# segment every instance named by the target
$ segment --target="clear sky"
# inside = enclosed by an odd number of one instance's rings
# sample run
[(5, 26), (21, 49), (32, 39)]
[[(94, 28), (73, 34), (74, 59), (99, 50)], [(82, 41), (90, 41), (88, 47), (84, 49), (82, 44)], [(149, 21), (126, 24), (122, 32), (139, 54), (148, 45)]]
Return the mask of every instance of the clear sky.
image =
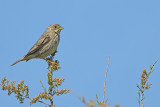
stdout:
[[(44, 60), (38, 59), (34, 59), (27, 62), (21, 62), (10, 68), (11, 64), (26, 54), (33, 45), (43, 33), (50, 24), (59, 24), (65, 28), (61, 33), (61, 39), (55, 59), (60, 60), (61, 69), (55, 73), (54, 77), (63, 77), (66, 79), (61, 88), (70, 88), (75, 93), (80, 96), (84, 94), (87, 100), (95, 99), (97, 93), (102, 101), (103, 93), (103, 88), (106, 66), (107, 68), (107, 60), (110, 53), (110, 60), (109, 71), (107, 77), (106, 92), (106, 96), (112, 107), (117, 103), (121, 105), (121, 107), (139, 107), (136, 98), (138, 90), (135, 84), (140, 82), (140, 77), (142, 69), (145, 68), (149, 71), (149, 68), (160, 55), (160, 0), (76, 0), (0, 0), (0, 35), (1, 39), (0, 46), (0, 80), (5, 76), (11, 81), (16, 80), (16, 81), (25, 80), (25, 84), (30, 85), (30, 96), (33, 97), (43, 91), (39, 80), (40, 78), (47, 87), (46, 80), (47, 64)], [(155, 107), (159, 105), (160, 87), (160, 60), (155, 66), (155, 70), (149, 79), (152, 84), (151, 89), (145, 92), (145, 99), (144, 101), (145, 107)], [(61, 107), (66, 104), (70, 107), (84, 107), (84, 104), (79, 101), (72, 93), (56, 97), (55, 96), (54, 102), (57, 106)], [(29, 100), (25, 100), (25, 104), (20, 104), (16, 99), (15, 95), (8, 96), (6, 92), (0, 91), (0, 106), (5, 107), (29, 107)], [(40, 103), (31, 105), (34, 107), (43, 107), (44, 105)]]

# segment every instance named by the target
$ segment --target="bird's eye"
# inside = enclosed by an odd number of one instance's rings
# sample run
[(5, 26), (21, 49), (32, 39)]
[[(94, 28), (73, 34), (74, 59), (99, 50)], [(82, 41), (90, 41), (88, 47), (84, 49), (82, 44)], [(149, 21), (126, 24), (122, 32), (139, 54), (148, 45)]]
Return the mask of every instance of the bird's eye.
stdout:
[(57, 26), (54, 27), (57, 28)]

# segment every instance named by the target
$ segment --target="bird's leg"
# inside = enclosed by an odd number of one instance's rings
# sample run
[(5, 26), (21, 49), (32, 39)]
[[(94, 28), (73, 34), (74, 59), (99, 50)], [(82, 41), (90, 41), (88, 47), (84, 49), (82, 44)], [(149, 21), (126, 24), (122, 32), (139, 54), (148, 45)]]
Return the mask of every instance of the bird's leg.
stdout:
[(54, 51), (56, 52), (52, 53), (50, 57), (49, 57), (43, 59), (48, 62), (50, 64), (56, 67), (57, 65), (57, 63), (53, 61), (53, 57), (56, 55), (54, 54), (58, 51)]
[(49, 60), (45, 59), (43, 60), (47, 61), (50, 65), (51, 63), (54, 67), (56, 64), (56, 62), (53, 62)]
[(57, 52), (57, 49), (55, 52), (51, 54), (51, 58), (53, 59), (53, 58)]

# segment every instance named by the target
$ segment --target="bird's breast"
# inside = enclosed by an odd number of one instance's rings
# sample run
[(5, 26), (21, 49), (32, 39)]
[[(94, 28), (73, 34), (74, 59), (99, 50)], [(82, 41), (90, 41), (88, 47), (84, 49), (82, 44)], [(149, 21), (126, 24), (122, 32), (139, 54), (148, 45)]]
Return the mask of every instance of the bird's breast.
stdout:
[(47, 45), (43, 47), (43, 51), (44, 50), (42, 54), (41, 52), (41, 58), (44, 58), (48, 56), (56, 51), (59, 43), (59, 36), (57, 36), (59, 35), (55, 36), (55, 38), (50, 40), (50, 41)]

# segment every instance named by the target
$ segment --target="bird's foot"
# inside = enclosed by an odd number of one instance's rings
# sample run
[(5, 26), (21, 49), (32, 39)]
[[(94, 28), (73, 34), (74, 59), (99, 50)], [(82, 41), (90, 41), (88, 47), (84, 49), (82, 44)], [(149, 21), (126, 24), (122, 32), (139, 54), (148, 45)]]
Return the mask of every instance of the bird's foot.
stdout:
[(50, 65), (51, 63), (54, 67), (56, 64), (57, 63), (46, 59), (43, 60), (47, 61)]
[(52, 67), (53, 67), (54, 70), (56, 70), (60, 68), (59, 63), (57, 60), (53, 61), (52, 61), (48, 59), (43, 59), (48, 62), (49, 68)]

